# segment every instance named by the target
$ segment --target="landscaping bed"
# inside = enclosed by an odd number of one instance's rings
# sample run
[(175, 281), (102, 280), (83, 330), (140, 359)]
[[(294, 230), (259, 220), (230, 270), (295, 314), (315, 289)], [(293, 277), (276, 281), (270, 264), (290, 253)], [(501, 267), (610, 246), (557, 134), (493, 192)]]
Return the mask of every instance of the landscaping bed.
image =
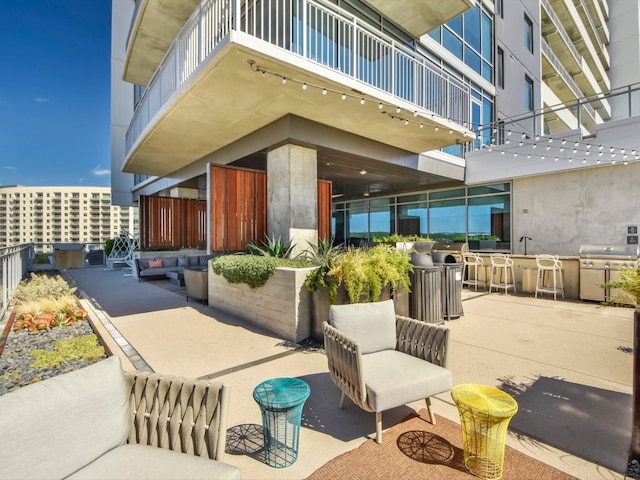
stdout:
[[(30, 384), (84, 367), (102, 359), (107, 356), (103, 348), (99, 357), (84, 358), (78, 357), (73, 354), (65, 355), (70, 350), (76, 352), (86, 352), (93, 348), (100, 349), (99, 343), (89, 322), (85, 320), (68, 326), (58, 327), (47, 330), (32, 332), (26, 330), (10, 331), (0, 357), (0, 395)], [(48, 352), (53, 356), (61, 359), (59, 365), (33, 366), (35, 362), (48, 354), (38, 354), (42, 351)], [(70, 341), (79, 343), (75, 345), (64, 343)]]
[(20, 284), (14, 295), (15, 304), (13, 313), (4, 330), (0, 343), (0, 395), (33, 383), (81, 368), (105, 358), (107, 353), (97, 337), (85, 311), (77, 303), (73, 288), (58, 276), (44, 275), (32, 275), (31, 279)]

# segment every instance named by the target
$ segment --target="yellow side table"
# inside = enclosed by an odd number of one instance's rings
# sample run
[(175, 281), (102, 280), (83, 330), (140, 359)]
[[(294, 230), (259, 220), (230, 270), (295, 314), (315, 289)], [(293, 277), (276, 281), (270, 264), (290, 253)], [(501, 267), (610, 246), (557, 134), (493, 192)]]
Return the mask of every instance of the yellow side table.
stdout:
[(496, 480), (502, 478), (503, 472), (504, 456), (507, 428), (510, 420), (518, 410), (518, 406), (514, 398), (502, 391), (489, 386), (474, 384), (463, 384), (454, 386), (451, 392), (452, 397), (458, 409), (461, 421), (465, 465), (469, 471), (480, 478)]

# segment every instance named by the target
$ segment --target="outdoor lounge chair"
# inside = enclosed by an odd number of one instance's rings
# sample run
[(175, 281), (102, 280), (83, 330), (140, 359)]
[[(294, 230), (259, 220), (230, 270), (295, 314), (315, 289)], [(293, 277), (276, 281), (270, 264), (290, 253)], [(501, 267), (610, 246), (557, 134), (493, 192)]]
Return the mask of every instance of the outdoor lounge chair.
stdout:
[(331, 378), (341, 391), (340, 409), (344, 406), (345, 396), (350, 398), (359, 407), (370, 412), (376, 412), (376, 442), (382, 443), (382, 411), (397, 407), (424, 398), (428, 409), (431, 423), (435, 424), (435, 417), (431, 408), (430, 397), (452, 389), (452, 374), (445, 368), (448, 342), (448, 329), (443, 327), (396, 315), (392, 300), (379, 302), (344, 305), (334, 305), (330, 307), (330, 323), (323, 323), (324, 343)]

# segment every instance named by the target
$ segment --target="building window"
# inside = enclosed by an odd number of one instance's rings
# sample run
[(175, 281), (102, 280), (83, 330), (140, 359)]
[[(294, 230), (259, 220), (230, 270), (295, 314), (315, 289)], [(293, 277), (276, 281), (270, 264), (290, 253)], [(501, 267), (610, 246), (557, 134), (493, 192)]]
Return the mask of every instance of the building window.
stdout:
[(532, 79), (525, 75), (525, 94), (524, 98), (525, 102), (525, 109), (532, 111), (534, 110), (534, 84)]
[(504, 18), (503, 4), (503, 0), (495, 0), (495, 13), (501, 17), (502, 18)]
[(491, 15), (477, 4), (474, 8), (451, 20), (444, 25), (433, 30), (428, 34), (436, 41), (488, 81), (493, 81), (493, 20)]
[(524, 43), (528, 50), (533, 53), (533, 24), (530, 18), (526, 14), (524, 17)]
[(499, 87), (504, 89), (504, 51), (499, 47), (497, 48), (496, 71), (496, 82)]

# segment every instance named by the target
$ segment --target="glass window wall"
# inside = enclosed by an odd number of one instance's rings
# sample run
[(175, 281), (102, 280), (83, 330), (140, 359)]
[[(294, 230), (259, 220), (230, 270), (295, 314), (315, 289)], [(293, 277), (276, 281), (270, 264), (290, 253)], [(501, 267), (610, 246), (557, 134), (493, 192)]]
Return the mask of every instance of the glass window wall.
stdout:
[(433, 191), (347, 203), (335, 203), (333, 207), (332, 228), (335, 243), (344, 243), (349, 245), (360, 246), (373, 239), (397, 233), (403, 235), (418, 235), (440, 241), (467, 241), (471, 250), (493, 250), (510, 251), (511, 243), (511, 195), (509, 182), (489, 185)]

